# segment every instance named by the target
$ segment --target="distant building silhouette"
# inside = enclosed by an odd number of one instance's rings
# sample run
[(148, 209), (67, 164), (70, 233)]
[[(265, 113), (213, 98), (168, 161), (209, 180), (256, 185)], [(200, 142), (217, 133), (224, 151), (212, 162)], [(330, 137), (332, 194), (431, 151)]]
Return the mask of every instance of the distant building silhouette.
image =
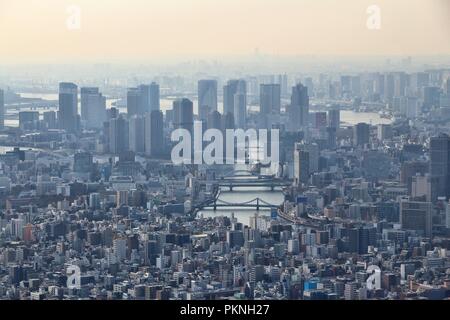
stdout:
[(149, 87), (150, 92), (149, 101), (149, 112), (156, 111), (160, 111), (160, 87), (157, 83), (153, 82), (152, 82)]
[(174, 126), (177, 130), (179, 128), (188, 130), (192, 136), (193, 132), (193, 104), (191, 100), (185, 98), (181, 99), (173, 101), (174, 121)]
[(328, 111), (328, 126), (332, 128), (339, 129), (340, 127), (340, 110), (336, 108)]
[(259, 126), (263, 128), (267, 128), (269, 123), (269, 118), (274, 115), (279, 115), (281, 107), (281, 89), (280, 84), (260, 84), (260, 105)]
[(238, 93), (246, 95), (247, 90), (246, 88), (246, 84), (245, 80), (229, 80), (223, 89), (223, 114), (225, 115), (229, 113), (234, 115), (234, 103), (235, 99), (234, 96)]
[(300, 143), (296, 143), (294, 151), (294, 181), (297, 185), (301, 185), (303, 183), (307, 183), (309, 179), (309, 175), (310, 169), (309, 162), (310, 158), (309, 153), (304, 149)]
[(145, 117), (141, 115), (133, 115), (129, 120), (129, 147), (130, 151), (137, 153), (145, 153), (145, 138), (144, 140), (145, 132)]
[(308, 126), (309, 120), (309, 100), (308, 91), (307, 87), (300, 83), (292, 88), (291, 102), (287, 112), (289, 119), (290, 131), (297, 131)]
[(246, 127), (247, 119), (247, 102), (246, 95), (243, 93), (238, 93), (234, 95), (234, 113), (233, 111), (235, 126), (236, 128), (240, 128), (244, 129)]
[(269, 113), (279, 114), (281, 106), (281, 90), (279, 84), (260, 84), (260, 112), (263, 114), (271, 114)]
[(162, 156), (164, 153), (164, 128), (163, 115), (161, 111), (154, 110), (150, 113), (146, 114), (145, 123), (145, 151), (146, 155), (157, 158)]
[(127, 91), (127, 111), (128, 117), (131, 117), (135, 115), (143, 115), (144, 111), (142, 107), (142, 103), (141, 92), (139, 88), (129, 88)]
[(430, 140), (430, 173), (432, 180), (432, 194), (433, 202), (438, 197), (445, 197), (450, 198), (450, 138), (447, 134), (442, 134), (436, 137), (432, 137)]
[(60, 129), (64, 129), (68, 132), (77, 132), (79, 128), (78, 111), (78, 88), (75, 84), (71, 83), (64, 83), (59, 83), (59, 100), (58, 121)]
[(106, 119), (106, 98), (99, 92), (99, 88), (93, 87), (83, 87), (80, 89), (81, 101), (81, 119), (85, 124), (87, 128), (102, 128), (103, 123)]
[(121, 115), (117, 118), (111, 119), (109, 122), (109, 149), (110, 153), (117, 155), (121, 153), (129, 150), (129, 125), (127, 120)]
[(207, 120), (208, 113), (213, 111), (217, 111), (217, 80), (198, 80), (198, 110), (199, 116), (201, 120)]

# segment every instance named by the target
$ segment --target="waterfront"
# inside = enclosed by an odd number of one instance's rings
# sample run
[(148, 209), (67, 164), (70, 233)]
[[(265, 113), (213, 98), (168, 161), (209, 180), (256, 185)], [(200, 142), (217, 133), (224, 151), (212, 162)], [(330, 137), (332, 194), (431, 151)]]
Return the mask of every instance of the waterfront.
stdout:
[[(392, 122), (390, 119), (382, 118), (379, 113), (371, 112), (357, 112), (349, 110), (341, 110), (340, 115), (342, 125), (354, 125), (358, 123), (363, 122), (373, 125), (384, 124), (388, 124)], [(24, 98), (40, 98), (47, 101), (58, 101), (58, 94), (38, 93), (28, 93), (24, 92), (19, 94)], [(9, 109), (7, 113), (9, 118), (5, 120), (6, 126), (16, 127), (19, 125), (18, 120), (18, 110), (14, 109)], [(172, 105), (175, 98), (170, 97), (160, 99), (160, 107), (164, 114), (168, 110), (172, 109)], [(106, 103), (107, 108), (110, 108), (114, 106), (118, 103), (121, 112), (126, 112), (126, 108), (120, 100), (116, 98), (107, 98)], [(44, 111), (57, 110), (54, 108), (42, 108), (38, 107), (32, 109), (40, 112), (41, 116)], [(194, 97), (192, 99), (194, 106), (194, 112), (197, 112), (198, 108), (198, 100)], [(219, 111), (223, 108), (221, 102), (219, 102), (218, 107)], [(28, 108), (23, 108), (21, 111), (32, 110)], [(252, 110), (251, 105), (247, 109)]]
[(340, 112), (341, 122), (345, 125), (355, 125), (362, 122), (367, 123), (373, 125), (384, 124), (388, 124), (392, 123), (392, 119), (382, 118), (379, 113), (369, 112), (357, 112), (349, 110), (341, 110)]

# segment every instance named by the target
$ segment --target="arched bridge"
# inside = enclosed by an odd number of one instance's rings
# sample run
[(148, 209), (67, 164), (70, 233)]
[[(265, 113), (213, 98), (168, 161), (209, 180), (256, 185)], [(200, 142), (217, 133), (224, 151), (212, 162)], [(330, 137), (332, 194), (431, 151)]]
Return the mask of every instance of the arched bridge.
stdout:
[(203, 208), (212, 208), (217, 211), (217, 208), (229, 207), (246, 208), (254, 208), (258, 211), (261, 209), (268, 208), (270, 209), (279, 207), (279, 205), (269, 203), (259, 198), (255, 198), (255, 199), (240, 203), (233, 203), (218, 199), (215, 200), (204, 204)]

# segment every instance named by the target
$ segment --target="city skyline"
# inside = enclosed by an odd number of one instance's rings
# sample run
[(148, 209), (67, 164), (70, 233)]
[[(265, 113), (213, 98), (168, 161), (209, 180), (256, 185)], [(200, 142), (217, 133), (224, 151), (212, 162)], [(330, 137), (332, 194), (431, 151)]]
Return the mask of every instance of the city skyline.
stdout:
[[(16, 300), (79, 299), (135, 300), (194, 300), (223, 298), (229, 300), (364, 300), (448, 299), (450, 293), (449, 267), (450, 203), (448, 188), (450, 181), (450, 72), (446, 67), (417, 72), (323, 73), (316, 75), (302, 73), (201, 77), (174, 75), (136, 83), (133, 87), (115, 80), (101, 88), (75, 82), (58, 82), (58, 94), (47, 94), (51, 82), (37, 87), (33, 79), (9, 79), (7, 90), (0, 90), (0, 118), (5, 118), (0, 140), (0, 239), (0, 298)], [(415, 65), (413, 60), (405, 59), (405, 69)], [(161, 89), (171, 93), (161, 95)]]
[(159, 300), (150, 309), (161, 308), (166, 317), (249, 315), (275, 315), (275, 300), (305, 301), (360, 300), (450, 300), (450, 17), (448, 0), (159, 0), (32, 0), (0, 0), (0, 169), (0, 300)]

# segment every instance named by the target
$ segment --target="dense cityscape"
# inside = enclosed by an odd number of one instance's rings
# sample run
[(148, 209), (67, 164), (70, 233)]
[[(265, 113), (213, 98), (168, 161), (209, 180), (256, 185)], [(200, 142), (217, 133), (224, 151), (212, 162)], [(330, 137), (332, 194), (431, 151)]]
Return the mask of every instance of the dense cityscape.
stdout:
[[(148, 81), (110, 79), (97, 87), (58, 80), (39, 84), (3, 77), (0, 95), (0, 207), (0, 299), (41, 300), (45, 299), (144, 300), (285, 300), (449, 299), (450, 293), (450, 68), (400, 71), (258, 74), (231, 76), (180, 76), (156, 75)], [(175, 164), (170, 157), (176, 142), (171, 135), (174, 129), (182, 128), (192, 133), (195, 125), (224, 132), (228, 129), (276, 129), (279, 134), (279, 160), (266, 164), (254, 159), (248, 144), (233, 146), (233, 151), (246, 150), (244, 162), (233, 164)], [(406, 69), (411, 66), (411, 57), (401, 61)], [(214, 150), (222, 158), (230, 155)]]

